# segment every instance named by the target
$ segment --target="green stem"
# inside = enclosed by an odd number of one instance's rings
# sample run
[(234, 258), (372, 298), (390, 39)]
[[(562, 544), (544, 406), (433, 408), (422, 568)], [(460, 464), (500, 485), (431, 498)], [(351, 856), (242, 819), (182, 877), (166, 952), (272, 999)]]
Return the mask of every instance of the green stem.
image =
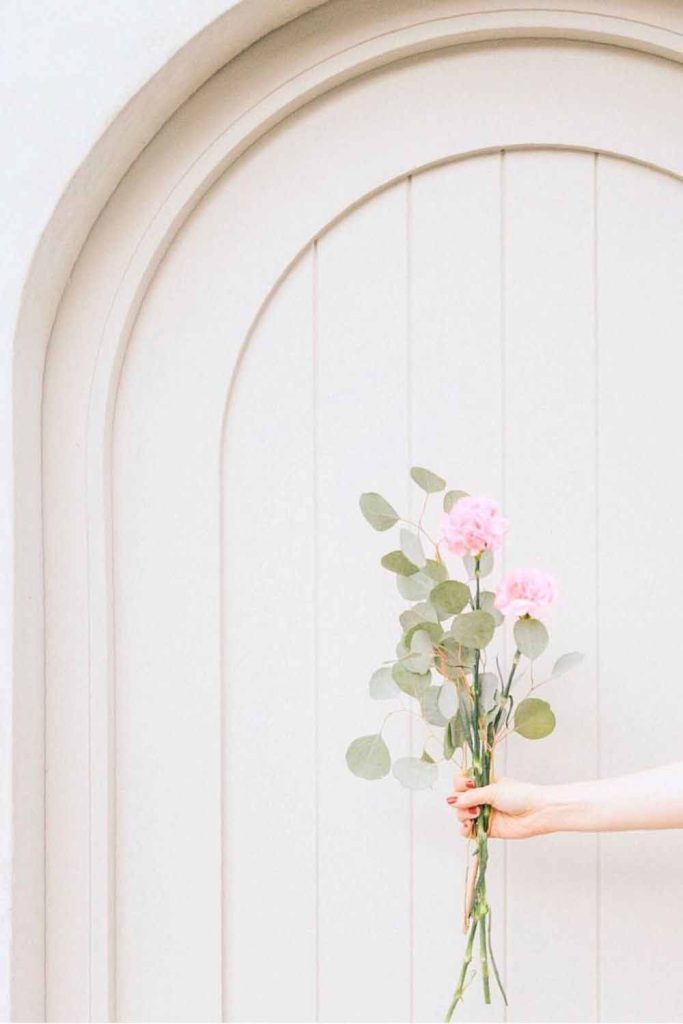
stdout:
[(480, 923), (480, 958), (484, 998), (485, 1004), (490, 1004), (491, 1000), (489, 974), (488, 951), (486, 936), (486, 918), (489, 911), (486, 888), (486, 874), (488, 859), (488, 839), (483, 820), (479, 820), (477, 825), (478, 870), (473, 915)]
[(482, 975), (482, 981), (484, 996), (484, 1001), (487, 1005), (491, 1003), (490, 983), (489, 978), (488, 953), (486, 933), (486, 918), (485, 916), (480, 919), (479, 933), (480, 939), (480, 959)]
[(470, 926), (462, 966), (454, 994), (444, 1019), (445, 1024), (449, 1024), (451, 1020), (456, 1007), (463, 997), (465, 987), (467, 971), (472, 959), (472, 953), (475, 935), (479, 921), (474, 917)]
[(508, 1002), (505, 990), (502, 983), (495, 958), (491, 938), (492, 919), (490, 910), (489, 909), (488, 918), (488, 925), (487, 934), (490, 959), (493, 969), (494, 975), (504, 1002), (507, 1007)]
[[(474, 744), (473, 748), (475, 780), (478, 786), (482, 785), (481, 776), (481, 767), (480, 718), (480, 684), (479, 675), (480, 651), (476, 648), (475, 655), (473, 677), (474, 729)], [(475, 610), (480, 610), (480, 566), (481, 554), (475, 557)]]
[(497, 732), (505, 710), (507, 701), (515, 675), (517, 669), (521, 658), (521, 653), (518, 648), (514, 654), (510, 672), (507, 682), (502, 693), (501, 707), (494, 721), (494, 733)]

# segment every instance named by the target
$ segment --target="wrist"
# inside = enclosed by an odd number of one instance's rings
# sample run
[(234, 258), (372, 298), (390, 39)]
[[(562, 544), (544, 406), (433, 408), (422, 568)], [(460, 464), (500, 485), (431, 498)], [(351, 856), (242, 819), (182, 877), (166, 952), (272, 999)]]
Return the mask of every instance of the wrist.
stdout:
[(539, 786), (539, 807), (537, 817), (539, 834), (547, 834), (563, 831), (581, 831), (584, 826), (586, 806), (585, 796), (582, 792), (580, 784)]

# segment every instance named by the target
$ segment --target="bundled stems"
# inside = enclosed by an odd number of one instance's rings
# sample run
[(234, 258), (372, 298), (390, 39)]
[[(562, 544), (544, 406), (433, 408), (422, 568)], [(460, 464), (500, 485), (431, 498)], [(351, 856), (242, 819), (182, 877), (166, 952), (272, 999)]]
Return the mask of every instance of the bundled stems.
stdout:
[(467, 976), (467, 972), (472, 959), (472, 954), (474, 941), (478, 923), (477, 918), (473, 916), (468, 934), (464, 956), (458, 981), (453, 997), (445, 1018), (445, 1022), (450, 1022), (453, 1014), (458, 1003), (463, 997), (466, 985)]
[[(464, 956), (456, 988), (445, 1018), (445, 1022), (450, 1022), (453, 1014), (465, 991), (467, 980), (467, 972), (472, 960), (474, 939), (478, 928), (480, 964), (484, 1000), (487, 1005), (491, 1003), (489, 962), (492, 966), (494, 974), (504, 1000), (507, 1004), (506, 997), (499, 976), (491, 946), (490, 914), (486, 888), (486, 872), (488, 860), (488, 832), (491, 808), (487, 805), (482, 807), (476, 823), (477, 861), (474, 897), (469, 913), (469, 928)], [(474, 726), (471, 737), (472, 745), (474, 781), (478, 788), (490, 782), (492, 753), (487, 728), (481, 726), (480, 656), (478, 649), (475, 653), (473, 673)], [(475, 609), (480, 610), (480, 555), (475, 560)], [(519, 659), (519, 652), (517, 652), (505, 691), (507, 697)]]

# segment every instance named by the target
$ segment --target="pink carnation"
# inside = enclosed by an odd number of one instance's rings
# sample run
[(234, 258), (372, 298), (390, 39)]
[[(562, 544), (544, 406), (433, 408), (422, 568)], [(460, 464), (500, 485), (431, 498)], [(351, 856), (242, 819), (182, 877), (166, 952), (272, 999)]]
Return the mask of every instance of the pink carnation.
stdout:
[(518, 569), (508, 573), (497, 588), (494, 603), (495, 607), (505, 615), (522, 616), (527, 614), (536, 617), (546, 609), (555, 601), (557, 594), (556, 584), (550, 576), (538, 569)]
[(502, 515), (496, 503), (488, 497), (465, 496), (455, 503), (450, 512), (444, 514), (442, 521), (442, 537), (451, 552), (459, 556), (469, 555), (474, 556), (481, 554), (485, 550), (495, 550), (500, 547), (503, 537), (509, 526), (508, 520)]

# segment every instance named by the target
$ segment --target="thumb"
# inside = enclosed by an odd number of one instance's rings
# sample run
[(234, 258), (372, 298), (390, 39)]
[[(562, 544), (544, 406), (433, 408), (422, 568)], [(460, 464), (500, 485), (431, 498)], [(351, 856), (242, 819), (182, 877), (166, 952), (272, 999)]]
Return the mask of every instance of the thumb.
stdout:
[(460, 808), (468, 808), (485, 804), (495, 805), (496, 784), (494, 783), (482, 787), (469, 789), (459, 794), (453, 798), (449, 798), (449, 802)]

